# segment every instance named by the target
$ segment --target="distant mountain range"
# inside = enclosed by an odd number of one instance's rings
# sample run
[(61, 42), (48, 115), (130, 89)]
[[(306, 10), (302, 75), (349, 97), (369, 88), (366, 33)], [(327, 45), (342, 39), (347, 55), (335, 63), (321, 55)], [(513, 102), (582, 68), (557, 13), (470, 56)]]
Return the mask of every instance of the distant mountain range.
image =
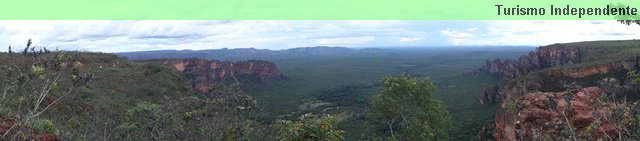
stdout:
[(259, 60), (276, 61), (280, 60), (302, 58), (333, 57), (361, 55), (385, 54), (390, 55), (401, 55), (405, 53), (411, 53), (417, 51), (427, 51), (431, 52), (450, 51), (494, 51), (509, 50), (509, 51), (520, 50), (533, 51), (535, 48), (531, 46), (467, 46), (433, 47), (396, 47), (374, 48), (358, 48), (338, 47), (318, 46), (316, 47), (304, 47), (281, 50), (276, 50), (249, 48), (243, 48), (229, 49), (225, 48), (221, 49), (195, 50), (166, 50), (148, 51), (128, 52), (114, 53), (119, 56), (124, 57), (130, 60), (141, 60), (158, 59), (171, 58), (175, 59), (186, 58), (198, 58), (214, 60), (239, 61), (246, 60)]
[(268, 60), (270, 61), (284, 59), (290, 59), (304, 57), (325, 57), (340, 56), (360, 54), (375, 53), (387, 52), (390, 50), (377, 48), (366, 48), (358, 49), (342, 47), (332, 47), (321, 46), (317, 47), (309, 47), (295, 48), (283, 50), (278, 50), (258, 49), (252, 48), (224, 49), (196, 50), (169, 50), (149, 51), (133, 52), (115, 53), (118, 55), (133, 60), (146, 60), (151, 59), (174, 58), (199, 58), (221, 60), (239, 61), (240, 60)]

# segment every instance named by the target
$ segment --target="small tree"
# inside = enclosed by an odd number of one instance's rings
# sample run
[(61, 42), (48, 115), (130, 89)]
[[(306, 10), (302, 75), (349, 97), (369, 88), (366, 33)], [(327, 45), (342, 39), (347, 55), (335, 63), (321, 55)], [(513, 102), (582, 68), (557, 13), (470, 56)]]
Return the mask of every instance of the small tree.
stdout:
[(374, 121), (384, 124), (392, 140), (445, 140), (448, 138), (447, 129), (450, 125), (450, 118), (449, 114), (441, 101), (432, 99), (431, 96), (436, 87), (429, 79), (417, 79), (403, 74), (403, 75), (387, 77), (383, 79), (383, 87), (373, 99), (373, 107), (371, 115)]
[(293, 121), (283, 120), (277, 123), (278, 133), (278, 140), (285, 141), (335, 141), (344, 140), (344, 131), (338, 130), (336, 129), (337, 119), (333, 116), (328, 115), (324, 116), (318, 116), (311, 114), (305, 114), (300, 117), (298, 121)]
[[(640, 139), (640, 104), (637, 103), (639, 102), (635, 102), (630, 106), (631, 108), (629, 113), (630, 119), (629, 126), (630, 134), (630, 138), (636, 139), (636, 140)], [(639, 75), (637, 71), (629, 71), (627, 74), (627, 78), (633, 88), (637, 90), (637, 88), (640, 83), (640, 73)]]
[(640, 83), (640, 74), (636, 71), (630, 71), (627, 73), (627, 77), (632, 85), (639, 85)]

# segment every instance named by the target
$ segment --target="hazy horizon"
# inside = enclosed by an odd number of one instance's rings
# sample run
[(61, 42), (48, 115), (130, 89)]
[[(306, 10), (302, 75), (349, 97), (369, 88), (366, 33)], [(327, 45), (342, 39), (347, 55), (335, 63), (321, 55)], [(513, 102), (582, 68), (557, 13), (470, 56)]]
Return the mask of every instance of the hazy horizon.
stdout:
[(4, 21), (0, 22), (0, 51), (6, 51), (8, 46), (19, 48), (25, 45), (27, 39), (33, 39), (34, 45), (55, 49), (100, 52), (123, 52), (165, 50), (203, 50), (229, 48), (249, 48), (278, 50), (303, 47), (334, 46), (355, 48), (432, 47), (489, 46), (539, 46), (557, 43), (604, 40), (624, 40), (640, 38), (640, 27), (623, 25), (611, 19), (611, 21)]

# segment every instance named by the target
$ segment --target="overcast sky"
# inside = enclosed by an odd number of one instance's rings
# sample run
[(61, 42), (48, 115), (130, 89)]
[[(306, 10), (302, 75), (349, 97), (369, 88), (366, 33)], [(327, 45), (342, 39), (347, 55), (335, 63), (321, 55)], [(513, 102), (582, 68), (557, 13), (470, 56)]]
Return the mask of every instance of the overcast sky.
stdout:
[(557, 43), (598, 40), (640, 39), (640, 26), (628, 26), (612, 21), (0, 21), (0, 51), (6, 51), (9, 45), (19, 48), (24, 47), (27, 39), (32, 38), (35, 45), (68, 50), (111, 52), (141, 51), (145, 50), (188, 49), (198, 50), (203, 49), (236, 48), (284, 49), (298, 47), (321, 46), (376, 47), (423, 46), (427, 47), (440, 46), (504, 46), (519, 45), (536, 46)]

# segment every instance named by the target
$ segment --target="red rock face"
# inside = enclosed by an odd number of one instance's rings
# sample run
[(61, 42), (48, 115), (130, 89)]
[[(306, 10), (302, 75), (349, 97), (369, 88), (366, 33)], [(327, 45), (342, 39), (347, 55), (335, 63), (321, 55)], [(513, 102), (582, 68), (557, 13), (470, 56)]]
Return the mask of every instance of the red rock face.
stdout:
[[(599, 103), (599, 99), (603, 91), (597, 87), (586, 87), (588, 88), (575, 89), (570, 92), (573, 96), (569, 103), (565, 100), (566, 92), (554, 92), (546, 93), (540, 92), (532, 93), (528, 93), (510, 102), (504, 102), (499, 109), (504, 111), (496, 116), (496, 129), (493, 135), (499, 140), (509, 141), (514, 140), (542, 140), (548, 135), (557, 137), (568, 122), (576, 132), (577, 136), (586, 139), (590, 138), (592, 134), (596, 139), (602, 137), (606, 134), (610, 136), (617, 137), (617, 132), (613, 125), (607, 122), (600, 122), (596, 128), (588, 129), (591, 124), (596, 124), (596, 117), (603, 117), (605, 109), (608, 109), (607, 104)], [(549, 98), (552, 98), (555, 104), (550, 104)], [(522, 107), (512, 107), (518, 105)]]
[(612, 68), (611, 64), (605, 64), (603, 65), (599, 65), (587, 67), (582, 69), (578, 69), (562, 70), (561, 69), (557, 70), (553, 70), (548, 73), (553, 76), (557, 76), (573, 78), (580, 78), (593, 75), (600, 74), (605, 74), (610, 72)]
[(577, 78), (581, 78), (593, 75), (601, 74), (605, 74), (609, 73), (614, 70), (632, 70), (635, 62), (616, 62), (618, 63), (605, 64), (595, 65), (582, 68), (574, 69), (557, 69), (551, 70), (549, 71), (549, 75), (559, 77)]
[(249, 79), (262, 82), (274, 79), (287, 79), (287, 77), (280, 73), (275, 64), (267, 61), (256, 60), (240, 61), (236, 62), (200, 59), (169, 59), (165, 60), (157, 60), (161, 63), (173, 67), (185, 76), (197, 92), (205, 93), (209, 91), (209, 86), (214, 83), (219, 82), (219, 83), (232, 82), (238, 82), (242, 83), (242, 80)]

